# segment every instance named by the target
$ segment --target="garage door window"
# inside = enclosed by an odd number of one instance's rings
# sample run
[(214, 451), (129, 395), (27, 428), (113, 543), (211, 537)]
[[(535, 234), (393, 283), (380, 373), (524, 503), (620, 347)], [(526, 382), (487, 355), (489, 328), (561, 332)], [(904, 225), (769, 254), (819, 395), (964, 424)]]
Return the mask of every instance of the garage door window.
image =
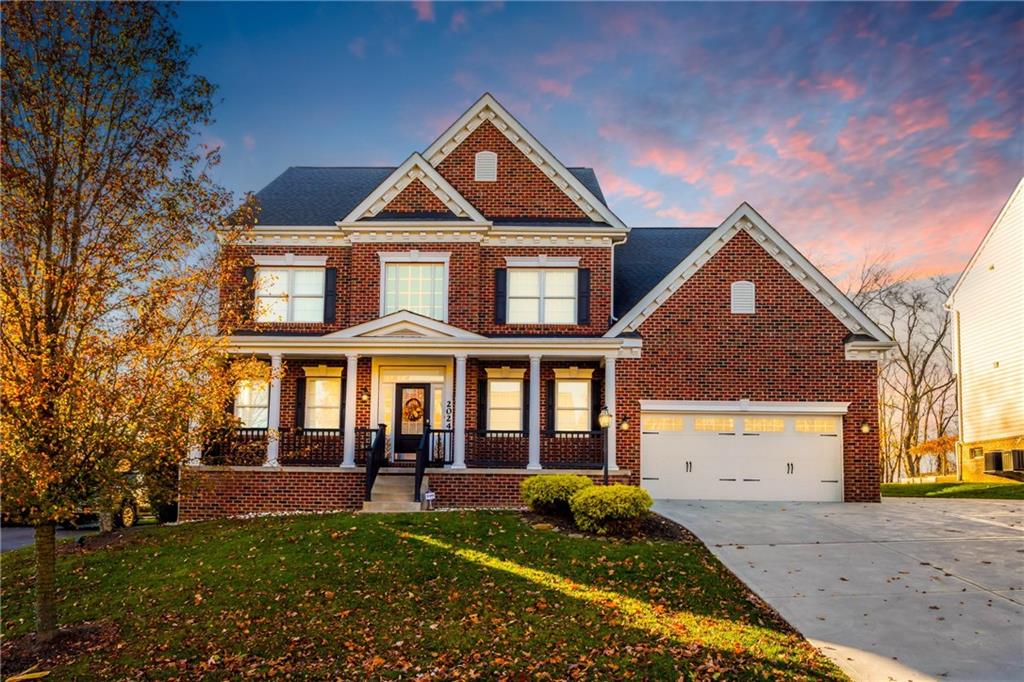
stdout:
[(683, 432), (683, 419), (682, 415), (648, 415), (644, 414), (641, 420), (641, 431), (666, 432)]
[(837, 434), (838, 419), (831, 417), (813, 417), (811, 418), (797, 418), (795, 421), (795, 430), (799, 433), (826, 434)]
[(735, 429), (735, 420), (730, 417), (699, 416), (695, 418), (694, 423), (695, 431), (702, 432), (733, 432)]
[(744, 418), (744, 433), (779, 433), (784, 431), (785, 423), (783, 418), (769, 417)]

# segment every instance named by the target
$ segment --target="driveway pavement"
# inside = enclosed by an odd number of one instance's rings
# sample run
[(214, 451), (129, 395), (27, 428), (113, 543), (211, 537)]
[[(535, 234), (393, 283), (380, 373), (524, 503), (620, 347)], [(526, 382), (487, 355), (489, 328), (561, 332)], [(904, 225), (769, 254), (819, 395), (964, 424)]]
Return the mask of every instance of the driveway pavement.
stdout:
[[(34, 544), (34, 528), (30, 527), (12, 526), (14, 527), (2, 526), (0, 530), (0, 551), (7, 551)], [(74, 530), (57, 529), (56, 534), (57, 541), (68, 539), (76, 539), (81, 536), (95, 533), (97, 528)]]
[(654, 510), (694, 531), (724, 564), (856, 680), (1024, 680), (1024, 503), (1017, 501), (899, 499), (879, 504), (655, 501)]

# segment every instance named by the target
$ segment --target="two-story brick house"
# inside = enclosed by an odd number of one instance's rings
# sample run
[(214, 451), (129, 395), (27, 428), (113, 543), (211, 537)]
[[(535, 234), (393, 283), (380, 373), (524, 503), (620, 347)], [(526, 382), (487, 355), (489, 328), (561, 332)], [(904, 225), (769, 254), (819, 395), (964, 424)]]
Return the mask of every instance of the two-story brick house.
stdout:
[[(237, 253), (242, 262), (221, 302), (248, 309), (252, 325), (230, 337), (231, 353), (261, 359), (271, 366), (270, 380), (242, 384), (231, 408), (242, 427), (227, 444), (192, 451), (182, 474), (181, 518), (192, 519), (264, 511), (361, 509), (372, 446), (377, 441), (386, 465), (374, 478), (370, 497), (414, 496), (410, 468), (424, 445), (430, 454), (425, 479), (437, 507), (519, 506), (519, 481), (540, 471), (576, 471), (598, 476), (606, 454), (611, 480), (646, 486), (658, 498), (877, 500), (876, 361), (891, 344), (885, 335), (746, 203), (715, 228), (628, 228), (609, 208), (591, 168), (567, 168), (489, 95), (485, 95), (422, 153), (414, 153), (399, 168), (291, 167), (257, 194), (262, 206), (259, 224)], [(599, 428), (602, 410), (611, 428)]]

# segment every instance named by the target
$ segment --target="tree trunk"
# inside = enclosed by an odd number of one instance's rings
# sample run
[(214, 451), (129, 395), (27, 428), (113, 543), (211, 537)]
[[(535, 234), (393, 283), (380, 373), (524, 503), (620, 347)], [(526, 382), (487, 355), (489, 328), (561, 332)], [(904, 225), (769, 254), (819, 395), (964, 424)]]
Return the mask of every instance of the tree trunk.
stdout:
[(56, 608), (55, 563), (55, 526), (51, 523), (35, 526), (36, 590), (36, 634), (38, 642), (48, 642), (55, 636), (57, 627)]
[(99, 530), (100, 534), (112, 533), (113, 529), (113, 513), (109, 511), (103, 511), (98, 514), (99, 526)]

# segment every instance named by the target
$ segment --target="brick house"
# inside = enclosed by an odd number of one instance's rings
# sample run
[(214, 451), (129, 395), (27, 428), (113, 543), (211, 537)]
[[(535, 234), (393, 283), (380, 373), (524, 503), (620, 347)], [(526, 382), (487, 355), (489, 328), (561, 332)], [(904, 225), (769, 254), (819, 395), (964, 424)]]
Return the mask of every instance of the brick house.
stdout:
[(231, 407), (240, 427), (227, 438), (191, 452), (182, 472), (180, 515), (185, 520), (255, 512), (413, 507), (413, 498), (428, 490), (435, 508), (519, 506), (518, 482), (539, 472), (577, 472), (599, 477), (606, 461), (610, 480), (644, 486), (657, 498), (878, 501), (876, 363), (891, 345), (886, 335), (746, 203), (715, 228), (629, 228), (610, 210), (592, 169), (565, 167), (490, 95), (484, 95), (431, 145), (396, 168), (291, 167), (258, 193), (262, 210), (256, 231), (237, 247), (242, 264), (220, 296), (222, 305), (240, 305), (251, 311), (251, 325), (229, 337), (232, 354), (259, 358), (270, 366), (270, 380), (243, 382)]

